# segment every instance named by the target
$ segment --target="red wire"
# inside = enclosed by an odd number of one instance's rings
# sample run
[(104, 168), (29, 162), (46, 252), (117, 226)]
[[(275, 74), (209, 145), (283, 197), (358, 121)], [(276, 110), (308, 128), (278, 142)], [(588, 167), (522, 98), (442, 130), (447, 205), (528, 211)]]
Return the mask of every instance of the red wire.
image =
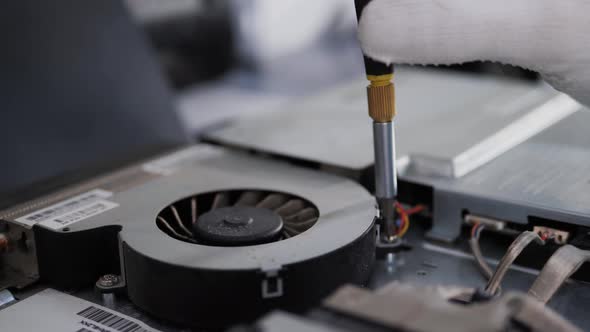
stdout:
[(400, 229), (401, 230), (405, 227), (406, 221), (406, 220), (409, 216), (406, 210), (404, 210), (404, 209), (400, 203), (396, 201), (395, 204), (394, 202), (395, 207), (400, 215), (400, 222), (401, 220), (400, 226), (398, 229), (398, 234)]
[(400, 210), (407, 215), (410, 216), (414, 214), (422, 212), (426, 207), (423, 205), (417, 205), (407, 210), (404, 209), (402, 205), (398, 202), (396, 200), (395, 205), (395, 207)]
[(409, 216), (418, 213), (422, 212), (426, 207), (423, 205), (418, 205), (406, 210), (405, 209), (405, 213)]
[(394, 204), (396, 209), (400, 215), (400, 219), (401, 221), (399, 229), (403, 229), (405, 227), (406, 221), (407, 220), (409, 220), (409, 216), (413, 215), (414, 214), (419, 213), (426, 209), (426, 206), (422, 205), (417, 205), (407, 210), (398, 202), (396, 201)]

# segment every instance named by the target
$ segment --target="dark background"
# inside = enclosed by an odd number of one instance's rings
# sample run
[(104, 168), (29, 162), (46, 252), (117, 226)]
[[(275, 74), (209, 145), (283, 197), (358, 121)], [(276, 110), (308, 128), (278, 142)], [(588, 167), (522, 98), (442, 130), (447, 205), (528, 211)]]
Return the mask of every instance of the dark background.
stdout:
[(151, 55), (147, 39), (132, 22), (126, 12), (123, 3), (117, 0), (86, 1), (72, 0), (51, 1), (3, 0), (1, 13), (3, 46), (0, 55), (0, 150), (2, 154), (0, 170), (0, 207), (102, 170), (187, 142), (187, 136), (174, 111), (171, 94), (156, 61)]

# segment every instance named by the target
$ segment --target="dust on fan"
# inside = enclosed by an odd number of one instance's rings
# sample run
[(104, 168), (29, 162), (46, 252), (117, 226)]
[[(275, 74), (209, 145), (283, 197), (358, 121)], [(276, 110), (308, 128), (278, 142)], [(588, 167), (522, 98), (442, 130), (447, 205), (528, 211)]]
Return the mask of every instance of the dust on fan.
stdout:
[(298, 196), (277, 192), (254, 190), (231, 190), (227, 191), (213, 192), (200, 194), (180, 200), (164, 208), (156, 218), (157, 227), (171, 237), (182, 241), (199, 244), (223, 246), (229, 246), (252, 245), (283, 240), (298, 235), (312, 227), (318, 221), (319, 213), (317, 207), (310, 202)]

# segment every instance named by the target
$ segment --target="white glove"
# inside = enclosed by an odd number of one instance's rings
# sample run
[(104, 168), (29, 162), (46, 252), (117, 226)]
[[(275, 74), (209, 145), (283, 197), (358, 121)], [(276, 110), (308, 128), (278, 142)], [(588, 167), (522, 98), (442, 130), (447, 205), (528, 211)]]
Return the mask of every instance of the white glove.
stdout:
[(590, 105), (590, 0), (503, 0), (499, 1), (455, 0), (372, 0), (363, 12), (359, 24), (359, 37), (364, 53), (370, 57), (385, 63), (426, 64), (453, 64), (471, 61), (491, 61), (514, 65), (540, 72), (543, 78), (557, 89), (569, 94), (586, 105)]

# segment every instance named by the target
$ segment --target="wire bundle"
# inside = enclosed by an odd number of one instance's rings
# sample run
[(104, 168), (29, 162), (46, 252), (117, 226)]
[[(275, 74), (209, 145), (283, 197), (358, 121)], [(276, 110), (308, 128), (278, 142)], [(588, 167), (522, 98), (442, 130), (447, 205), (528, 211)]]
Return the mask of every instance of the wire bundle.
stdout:
[(395, 202), (396, 211), (399, 217), (396, 222), (397, 224), (397, 231), (396, 235), (400, 237), (404, 236), (407, 232), (409, 228), (410, 224), (410, 216), (424, 211), (426, 207), (423, 205), (417, 205), (411, 208), (406, 210), (399, 202)]
[(481, 233), (485, 227), (485, 224), (475, 223), (472, 228), (471, 231), (471, 238), (474, 238), (479, 239), (481, 234)]
[(482, 232), (486, 225), (478, 223), (475, 223), (471, 229), (471, 236), (469, 240), (469, 245), (471, 249), (473, 255), (482, 275), (488, 280), (492, 277), (493, 273), (492, 269), (486, 261), (481, 251), (479, 240)]

